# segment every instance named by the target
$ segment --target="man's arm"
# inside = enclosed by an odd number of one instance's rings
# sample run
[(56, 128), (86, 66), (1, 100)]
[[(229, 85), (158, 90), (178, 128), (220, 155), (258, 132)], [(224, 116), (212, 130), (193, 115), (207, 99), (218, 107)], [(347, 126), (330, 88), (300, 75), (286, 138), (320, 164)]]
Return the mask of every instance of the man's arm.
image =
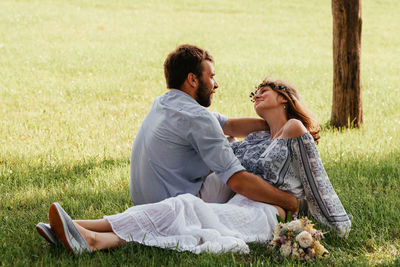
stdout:
[(245, 196), (253, 200), (263, 202), (270, 204), (277, 205), (289, 211), (293, 212), (297, 212), (299, 204), (297, 198), (292, 195), (277, 188), (267, 182), (258, 176), (244, 171), (240, 171), (231, 176), (227, 182), (227, 184), (231, 189), (237, 193)]
[(225, 135), (227, 135), (235, 137), (245, 137), (252, 132), (257, 131), (264, 130), (268, 130), (269, 128), (267, 124), (264, 119), (258, 118), (229, 118), (222, 128)]

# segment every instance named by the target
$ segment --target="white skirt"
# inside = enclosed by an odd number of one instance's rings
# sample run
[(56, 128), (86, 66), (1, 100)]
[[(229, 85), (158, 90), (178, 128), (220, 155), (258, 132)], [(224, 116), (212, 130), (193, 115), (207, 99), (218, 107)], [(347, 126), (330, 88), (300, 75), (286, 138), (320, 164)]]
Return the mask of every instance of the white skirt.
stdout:
[(183, 194), (157, 203), (134, 206), (119, 214), (104, 217), (110, 223), (114, 233), (122, 239), (128, 242), (136, 242), (146, 245), (174, 249), (181, 251), (189, 251), (195, 253), (207, 252), (218, 253), (230, 251), (234, 252), (249, 253), (249, 248), (246, 243), (255, 242), (266, 242), (272, 239), (272, 234), (277, 222), (276, 216), (277, 212), (276, 208), (268, 204), (253, 201), (241, 195), (236, 195), (226, 204), (207, 203), (190, 194)]

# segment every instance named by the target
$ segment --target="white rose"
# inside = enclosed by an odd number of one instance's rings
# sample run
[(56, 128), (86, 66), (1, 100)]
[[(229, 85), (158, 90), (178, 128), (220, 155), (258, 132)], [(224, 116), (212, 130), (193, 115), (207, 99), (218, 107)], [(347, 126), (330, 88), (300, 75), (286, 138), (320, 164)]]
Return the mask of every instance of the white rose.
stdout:
[(310, 233), (306, 231), (303, 231), (296, 236), (296, 240), (302, 248), (307, 248), (311, 246), (313, 242), (313, 241), (312, 237)]
[(294, 232), (302, 227), (301, 222), (298, 220), (294, 220), (290, 222), (287, 227), (292, 231)]
[(292, 247), (291, 249), (290, 242), (287, 242), (289, 243), (284, 244), (280, 247), (280, 251), (281, 255), (284, 255), (282, 256), (288, 257), (291, 253)]

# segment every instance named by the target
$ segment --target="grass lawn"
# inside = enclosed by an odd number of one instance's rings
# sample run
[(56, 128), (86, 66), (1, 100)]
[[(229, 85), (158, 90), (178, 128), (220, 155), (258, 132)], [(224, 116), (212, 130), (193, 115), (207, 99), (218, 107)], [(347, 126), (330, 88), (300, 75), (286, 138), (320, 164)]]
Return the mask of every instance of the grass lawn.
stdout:
[(133, 139), (154, 98), (166, 91), (162, 64), (167, 54), (179, 44), (190, 43), (206, 48), (216, 59), (216, 78), (220, 86), (210, 109), (229, 116), (256, 116), (247, 94), (267, 75), (288, 80), (296, 84), (308, 107), (314, 111), (323, 127), (319, 150), (329, 176), (348, 213), (353, 215), (353, 230), (346, 241), (329, 232), (324, 244), (331, 253), (330, 259), (315, 261), (316, 265), (400, 265), (400, 109), (400, 72), (399, 0), (363, 0), (362, 71), (364, 124), (361, 129), (337, 131), (328, 127), (331, 109), (332, 85), (332, 31), (331, 0), (292, 1), (218, 0), (191, 1), (65, 0), (1, 0), (0, 5), (0, 157), (0, 265), (34, 266), (49, 265), (122, 265), (153, 266), (302, 265), (294, 260), (288, 261), (267, 251), (265, 244), (252, 244), (249, 255), (227, 254), (222, 255), (181, 253), (133, 244), (117, 250), (72, 257), (60, 247), (51, 247), (36, 232), (34, 225), (40, 221), (46, 222), (49, 204), (57, 200), (75, 218), (92, 219), (122, 211), (131, 205), (128, 191), (130, 150)]

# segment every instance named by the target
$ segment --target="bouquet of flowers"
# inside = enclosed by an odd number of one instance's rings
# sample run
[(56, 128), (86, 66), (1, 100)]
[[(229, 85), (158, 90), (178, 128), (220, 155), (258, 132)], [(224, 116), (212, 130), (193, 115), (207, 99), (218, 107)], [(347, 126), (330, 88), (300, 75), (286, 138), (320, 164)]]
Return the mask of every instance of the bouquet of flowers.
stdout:
[(314, 225), (311, 220), (307, 219), (307, 216), (299, 219), (296, 218), (290, 222), (284, 223), (282, 219), (278, 217), (279, 222), (274, 231), (273, 235), (273, 239), (270, 243), (270, 246), (274, 249), (279, 250), (280, 254), (286, 257), (291, 257), (302, 260), (314, 260), (315, 258), (328, 257), (329, 253), (320, 242), (324, 237), (322, 231), (314, 229)]

